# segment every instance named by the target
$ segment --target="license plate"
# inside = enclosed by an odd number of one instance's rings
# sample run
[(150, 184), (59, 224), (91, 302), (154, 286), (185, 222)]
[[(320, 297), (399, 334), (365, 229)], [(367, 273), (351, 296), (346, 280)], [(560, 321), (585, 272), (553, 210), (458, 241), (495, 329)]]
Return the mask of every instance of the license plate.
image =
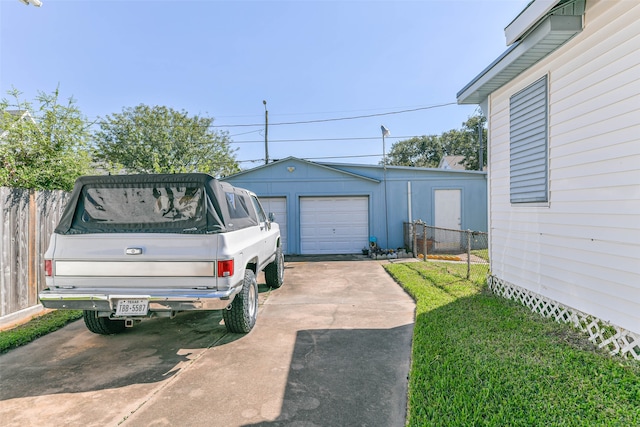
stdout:
[(148, 300), (144, 299), (122, 299), (118, 300), (116, 308), (116, 316), (143, 316), (147, 314), (148, 310)]

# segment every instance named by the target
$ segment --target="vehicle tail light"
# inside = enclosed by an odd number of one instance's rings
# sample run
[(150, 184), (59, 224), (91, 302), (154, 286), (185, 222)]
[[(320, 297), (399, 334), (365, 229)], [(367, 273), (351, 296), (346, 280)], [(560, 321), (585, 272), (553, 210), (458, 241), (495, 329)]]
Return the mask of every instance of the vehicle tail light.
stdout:
[(234, 261), (232, 260), (222, 260), (217, 262), (217, 277), (228, 277), (233, 276), (234, 272)]
[(52, 276), (52, 260), (45, 260), (44, 263), (45, 276)]

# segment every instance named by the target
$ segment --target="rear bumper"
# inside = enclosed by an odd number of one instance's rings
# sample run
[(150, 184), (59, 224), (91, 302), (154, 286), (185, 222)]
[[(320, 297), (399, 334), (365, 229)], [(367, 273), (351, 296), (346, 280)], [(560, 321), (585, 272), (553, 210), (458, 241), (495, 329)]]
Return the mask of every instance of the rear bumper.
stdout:
[(78, 292), (78, 290), (69, 290), (45, 289), (38, 294), (43, 307), (54, 309), (71, 309), (110, 312), (115, 310), (118, 299), (147, 299), (149, 303), (149, 312), (174, 311), (216, 310), (226, 308), (241, 289), (241, 287), (236, 287), (226, 291), (196, 290), (158, 290), (140, 289), (132, 290), (114, 289), (110, 292), (101, 291), (91, 292)]

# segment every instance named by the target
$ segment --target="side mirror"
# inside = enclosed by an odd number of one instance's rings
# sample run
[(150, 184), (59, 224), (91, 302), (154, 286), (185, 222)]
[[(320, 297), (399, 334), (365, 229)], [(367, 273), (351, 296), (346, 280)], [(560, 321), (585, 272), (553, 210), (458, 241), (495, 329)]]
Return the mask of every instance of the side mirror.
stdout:
[(270, 222), (275, 222), (275, 214), (272, 212), (271, 211), (268, 215), (268, 218)]

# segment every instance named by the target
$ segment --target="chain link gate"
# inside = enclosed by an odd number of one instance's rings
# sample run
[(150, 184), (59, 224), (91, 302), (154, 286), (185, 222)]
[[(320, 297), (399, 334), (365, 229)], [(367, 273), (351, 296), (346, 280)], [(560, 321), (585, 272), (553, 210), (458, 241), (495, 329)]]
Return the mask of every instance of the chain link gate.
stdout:
[(435, 260), (459, 263), (466, 263), (466, 279), (472, 280), (485, 279), (489, 271), (488, 240), (488, 233), (469, 230), (455, 230), (430, 226), (420, 221), (410, 223), (404, 222), (404, 244), (406, 249), (413, 253), (414, 257), (424, 260)]

